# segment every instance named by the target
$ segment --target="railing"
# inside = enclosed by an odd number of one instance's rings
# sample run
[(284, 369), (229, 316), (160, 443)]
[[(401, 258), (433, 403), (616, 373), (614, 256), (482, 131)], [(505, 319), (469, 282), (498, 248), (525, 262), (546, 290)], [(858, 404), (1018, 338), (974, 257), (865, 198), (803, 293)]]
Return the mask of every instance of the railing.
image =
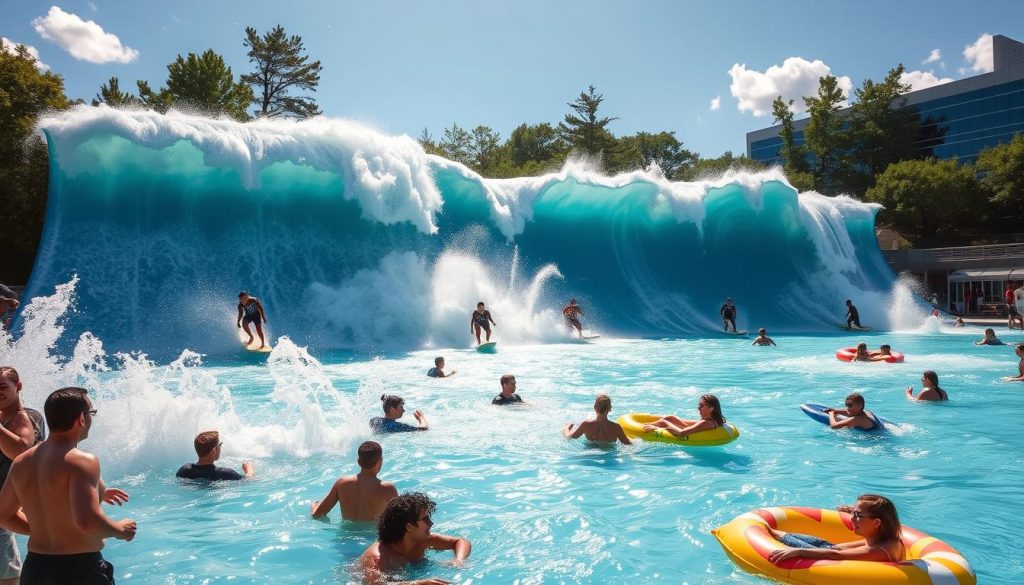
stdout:
[(903, 250), (908, 260), (912, 262), (959, 262), (971, 260), (981, 260), (1019, 258), (1024, 258), (1024, 243), (1017, 243), (1013, 244), (1002, 244), (977, 246)]

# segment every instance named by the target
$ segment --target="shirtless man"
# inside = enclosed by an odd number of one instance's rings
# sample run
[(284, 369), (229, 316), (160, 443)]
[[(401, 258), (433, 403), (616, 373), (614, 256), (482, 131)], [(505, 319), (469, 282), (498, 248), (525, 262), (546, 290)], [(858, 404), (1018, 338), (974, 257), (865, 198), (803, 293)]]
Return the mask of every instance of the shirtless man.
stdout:
[(261, 321), (264, 325), (267, 321), (264, 309), (260, 301), (256, 298), (243, 291), (239, 293), (239, 301), (237, 313), (236, 326), (243, 329), (249, 338), (244, 345), (248, 346), (253, 343), (254, 338), (249, 328), (249, 324), (254, 324), (261, 343), (260, 348), (266, 347)]
[[(845, 400), (846, 409), (835, 409), (829, 408), (825, 410), (829, 417), (829, 426), (834, 429), (843, 428), (860, 428), (866, 430), (870, 430), (875, 428), (875, 423), (869, 412), (865, 410), (865, 401), (863, 397), (860, 393), (855, 392), (848, 395)], [(847, 418), (839, 420), (837, 416), (843, 416)]]
[(583, 336), (583, 329), (579, 318), (583, 313), (582, 309), (578, 306), (576, 299), (571, 299), (568, 305), (562, 310), (565, 321), (570, 330), (575, 329), (581, 339)]
[(373, 521), (379, 516), (389, 501), (399, 495), (393, 483), (380, 481), (377, 477), (382, 467), (382, 446), (375, 441), (365, 441), (358, 449), (358, 463), (360, 470), (357, 475), (342, 477), (335, 482), (327, 495), (322, 501), (314, 502), (311, 507), (312, 517), (318, 519), (327, 517), (335, 505), (340, 502), (342, 518), (346, 520), (363, 521)]
[(594, 409), (596, 415), (594, 419), (584, 421), (573, 431), (574, 423), (567, 423), (563, 429), (563, 434), (566, 438), (575, 439), (584, 436), (590, 441), (596, 442), (613, 443), (617, 440), (628, 446), (631, 442), (620, 425), (607, 418), (612, 406), (610, 397), (604, 394), (600, 394), (595, 398)]
[(752, 345), (761, 346), (774, 346), (777, 344), (771, 338), (766, 335), (766, 328), (760, 328), (758, 332), (758, 336), (752, 343)]
[(0, 526), (29, 536), (21, 579), (24, 584), (51, 583), (112, 584), (114, 568), (100, 555), (104, 539), (110, 537), (131, 541), (136, 533), (136, 521), (128, 519), (113, 521), (101, 510), (101, 502), (123, 504), (129, 497), (124, 491), (105, 487), (101, 478), (99, 461), (95, 456), (76, 448), (87, 437), (96, 414), (84, 388), (68, 387), (53, 392), (46, 400), (44, 410), (50, 436), (43, 442), (14, 459), (7, 481), (0, 492)]
[(938, 380), (936, 372), (930, 370), (923, 372), (921, 383), (923, 387), (916, 397), (913, 395), (914, 387), (908, 387), (905, 392), (908, 399), (919, 401), (944, 401), (948, 400), (948, 394), (938, 386)]
[(472, 550), (471, 543), (467, 539), (429, 532), (433, 524), (431, 516), (437, 505), (423, 493), (411, 492), (396, 497), (390, 501), (377, 519), (378, 540), (365, 550), (358, 562), (363, 571), (364, 583), (372, 585), (447, 585), (449, 581), (436, 578), (421, 579), (414, 581), (406, 581), (396, 584), (388, 581), (388, 574), (400, 569), (409, 563), (419, 562), (423, 559), (427, 549), (440, 550), (452, 550), (454, 554), (453, 566), (462, 566)]

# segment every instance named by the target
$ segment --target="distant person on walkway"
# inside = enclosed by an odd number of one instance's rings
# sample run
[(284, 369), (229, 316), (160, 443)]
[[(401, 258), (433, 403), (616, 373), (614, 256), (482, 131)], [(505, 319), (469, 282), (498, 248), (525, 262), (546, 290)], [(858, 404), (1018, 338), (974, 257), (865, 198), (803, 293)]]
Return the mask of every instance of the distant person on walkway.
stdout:
[(948, 400), (948, 394), (938, 386), (938, 378), (936, 372), (930, 370), (923, 373), (921, 381), (923, 387), (916, 397), (913, 395), (914, 387), (908, 387), (905, 392), (906, 395), (909, 399), (919, 401), (944, 401)]
[(583, 328), (579, 318), (583, 313), (582, 309), (577, 304), (577, 299), (571, 299), (566, 307), (563, 308), (563, 316), (570, 330), (575, 329), (581, 339), (583, 336)]
[(1018, 314), (1014, 302), (1013, 291), (1015, 287), (1013, 281), (1008, 281), (1003, 294), (1003, 300), (1007, 307), (1007, 325), (1008, 329), (1013, 329), (1015, 321), (1017, 320)]
[(237, 327), (243, 328), (248, 337), (245, 346), (251, 345), (254, 339), (249, 327), (253, 323), (261, 341), (260, 348), (266, 347), (265, 339), (261, 323), (265, 324), (267, 321), (264, 309), (260, 301), (256, 298), (243, 291), (239, 293), (239, 300), (236, 323)]
[(129, 519), (115, 521), (107, 517), (101, 508), (101, 502), (120, 505), (128, 500), (128, 493), (115, 488), (106, 488), (101, 477), (100, 464), (96, 456), (78, 449), (78, 444), (87, 438), (97, 412), (83, 388), (67, 387), (51, 393), (43, 406), (50, 435), (46, 440), (18, 456), (12, 464), (8, 478), (0, 492), (0, 527), (28, 535), (27, 552), (20, 580), (26, 585), (63, 583), (114, 584), (114, 568), (100, 553), (104, 539), (111, 537), (131, 542), (136, 533), (136, 521)]
[(340, 503), (342, 519), (357, 521), (374, 521), (384, 509), (388, 502), (399, 495), (393, 483), (383, 482), (378, 478), (383, 462), (381, 445), (373, 441), (365, 441), (358, 449), (358, 463), (360, 470), (357, 475), (342, 477), (335, 482), (327, 495), (322, 501), (314, 502), (311, 507), (312, 517), (317, 519), (326, 517), (336, 504)]
[(737, 331), (735, 318), (737, 314), (737, 310), (733, 303), (731, 297), (725, 300), (725, 302), (720, 309), (720, 313), (723, 323), (724, 331), (729, 331), (729, 325), (731, 324), (733, 333)]
[(1022, 328), (1024, 328), (1024, 281), (1019, 282), (1020, 286), (1013, 291), (1013, 304), (1021, 321)]
[[(431, 517), (437, 505), (424, 493), (410, 492), (396, 497), (390, 501), (377, 519), (378, 540), (366, 549), (358, 560), (363, 573), (364, 584), (381, 585), (394, 582), (389, 579), (390, 574), (400, 570), (410, 563), (418, 563), (423, 560), (427, 549), (454, 551), (453, 565), (462, 566), (471, 552), (472, 545), (468, 539), (430, 532), (434, 523)], [(429, 578), (404, 583), (408, 585), (442, 585), (450, 582), (441, 579)]]
[[(846, 409), (836, 409), (828, 408), (824, 410), (829, 416), (829, 426), (834, 429), (845, 428), (859, 428), (865, 430), (870, 430), (875, 428), (874, 418), (869, 411), (865, 410), (865, 401), (863, 397), (860, 393), (855, 392), (848, 395), (845, 400)], [(837, 416), (845, 416), (844, 420), (839, 420)]]
[(979, 310), (979, 305), (984, 302), (985, 298), (983, 290), (980, 286), (975, 286), (973, 292), (972, 298), (973, 306), (973, 312), (978, 314)]
[(517, 384), (515, 375), (507, 374), (500, 377), (500, 384), (501, 390), (499, 394), (492, 399), (492, 405), (500, 405), (523, 404), (521, 396), (516, 393), (516, 388)]
[(964, 314), (970, 314), (974, 312), (973, 298), (973, 292), (970, 287), (966, 287), (963, 292), (964, 306)]
[(846, 303), (847, 311), (846, 315), (847, 327), (850, 328), (856, 327), (857, 328), (863, 328), (859, 319), (859, 312), (850, 299), (846, 299)]
[(422, 431), (428, 430), (428, 424), (424, 414), (418, 410), (414, 411), (414, 416), (420, 426), (413, 426), (397, 421), (405, 414), (404, 399), (396, 395), (384, 394), (381, 399), (385, 417), (375, 417), (370, 420), (369, 424), (372, 431), (378, 433), (388, 433)]
[(453, 369), (449, 374), (445, 374), (444, 370), (445, 364), (445, 357), (437, 356), (434, 361), (435, 366), (427, 371), (427, 375), (430, 377), (436, 377), (441, 378), (450, 377), (456, 374), (458, 371)]
[(199, 459), (193, 464), (186, 464), (180, 467), (176, 474), (177, 478), (193, 480), (232, 480), (251, 479), (254, 475), (254, 468), (251, 462), (243, 462), (242, 467), (244, 475), (230, 468), (216, 467), (215, 462), (220, 458), (223, 444), (219, 437), (219, 431), (205, 431), (196, 436), (194, 440), (194, 448)]
[(667, 415), (653, 422), (642, 426), (644, 431), (652, 431), (663, 428), (676, 437), (682, 437), (699, 432), (713, 429), (723, 426), (726, 421), (722, 413), (720, 402), (716, 395), (706, 394), (700, 397), (697, 409), (701, 419), (693, 420), (680, 419), (674, 415)]
[(584, 435), (588, 441), (604, 443), (614, 443), (618, 441), (625, 445), (630, 445), (631, 442), (620, 425), (608, 419), (612, 404), (610, 397), (604, 394), (599, 394), (596, 398), (594, 405), (595, 418), (582, 421), (579, 426), (574, 429), (574, 423), (567, 423), (563, 429), (563, 435), (569, 439), (576, 439)]
[(18, 308), (20, 304), (14, 291), (5, 285), (0, 284), (0, 328), (9, 329), (10, 321), (13, 315), (13, 310)]
[(996, 335), (993, 328), (988, 328), (984, 330), (984, 335), (983, 339), (975, 342), (975, 345), (1005, 345)]
[(476, 339), (479, 346), (481, 343), (481, 330), (486, 331), (486, 341), (489, 342), (491, 335), (491, 324), (496, 325), (489, 311), (485, 307), (485, 303), (482, 301), (477, 304), (476, 310), (471, 314), (471, 333), (475, 333)]
[(766, 328), (760, 328), (758, 332), (758, 337), (753, 340), (752, 345), (761, 346), (773, 346), (777, 345), (771, 338), (766, 335)]
[(795, 558), (822, 559), (838, 561), (870, 561), (894, 563), (904, 560), (906, 552), (900, 537), (901, 526), (897, 512), (892, 502), (885, 497), (871, 494), (862, 494), (858, 499), (854, 507), (842, 506), (836, 509), (850, 514), (853, 532), (863, 538), (840, 543), (832, 543), (812, 535), (791, 533), (769, 528), (770, 535), (786, 546), (772, 551), (769, 556), (769, 561), (775, 564), (787, 559)]

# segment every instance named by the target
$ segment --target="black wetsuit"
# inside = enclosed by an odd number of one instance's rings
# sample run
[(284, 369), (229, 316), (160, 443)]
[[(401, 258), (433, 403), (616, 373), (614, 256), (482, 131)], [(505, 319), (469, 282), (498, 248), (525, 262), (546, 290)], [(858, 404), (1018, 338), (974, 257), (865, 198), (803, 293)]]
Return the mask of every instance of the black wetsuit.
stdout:
[(178, 478), (194, 480), (198, 479), (213, 480), (240, 480), (246, 477), (233, 469), (217, 467), (213, 464), (207, 464), (203, 465), (195, 464), (185, 464), (177, 471), (176, 475)]
[(862, 326), (859, 320), (859, 314), (857, 308), (851, 304), (848, 307), (848, 320), (847, 318), (848, 327), (855, 325), (856, 327), (861, 328)]
[(514, 393), (507, 398), (504, 397), (500, 394), (495, 397), (492, 401), (491, 405), (507, 405), (519, 403), (523, 402), (522, 398), (518, 394)]
[[(736, 310), (735, 306), (730, 304), (724, 304), (720, 310), (720, 314), (722, 315), (723, 321), (726, 321), (732, 325), (732, 330), (736, 332), (736, 321), (735, 323)], [(726, 325), (726, 331), (728, 328)]]

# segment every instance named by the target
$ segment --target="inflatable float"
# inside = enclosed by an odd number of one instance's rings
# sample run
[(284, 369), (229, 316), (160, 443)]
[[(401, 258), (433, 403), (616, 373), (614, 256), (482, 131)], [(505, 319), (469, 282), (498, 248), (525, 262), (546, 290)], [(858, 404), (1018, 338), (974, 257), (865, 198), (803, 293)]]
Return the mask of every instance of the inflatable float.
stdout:
[(814, 535), (835, 544), (860, 539), (853, 531), (850, 515), (835, 510), (798, 507), (772, 507), (742, 514), (712, 532), (728, 556), (744, 571), (785, 583), (805, 585), (890, 585), (976, 585), (977, 578), (968, 561), (957, 551), (942, 541), (907, 526), (902, 526), (901, 539), (906, 551), (905, 561), (893, 562), (791, 558), (775, 564), (768, 560), (773, 551), (788, 548), (770, 534), (768, 527), (788, 532)]
[[(837, 359), (847, 362), (852, 362), (856, 356), (856, 348), (849, 347), (847, 348), (842, 348), (836, 351), (835, 355)], [(884, 361), (888, 363), (902, 363), (904, 360), (904, 355), (899, 352), (891, 351)]]
[[(814, 420), (827, 426), (830, 424), (828, 413), (825, 411), (829, 408), (821, 404), (805, 403), (800, 405), (801, 410), (809, 417)], [(895, 423), (877, 416), (867, 410), (865, 413), (875, 423), (875, 427), (871, 429), (862, 429), (858, 427), (850, 427), (856, 430), (864, 430), (868, 432), (881, 431), (886, 430), (884, 425), (892, 425)], [(840, 420), (847, 417), (840, 416)]]
[(725, 445), (737, 439), (740, 434), (739, 430), (733, 425), (729, 423), (715, 429), (695, 433), (681, 437), (677, 437), (663, 428), (652, 431), (644, 431), (642, 426), (660, 419), (662, 415), (639, 413), (627, 413), (619, 418), (617, 422), (621, 425), (628, 437), (640, 439), (649, 442), (658, 442), (683, 446), (697, 447)]

